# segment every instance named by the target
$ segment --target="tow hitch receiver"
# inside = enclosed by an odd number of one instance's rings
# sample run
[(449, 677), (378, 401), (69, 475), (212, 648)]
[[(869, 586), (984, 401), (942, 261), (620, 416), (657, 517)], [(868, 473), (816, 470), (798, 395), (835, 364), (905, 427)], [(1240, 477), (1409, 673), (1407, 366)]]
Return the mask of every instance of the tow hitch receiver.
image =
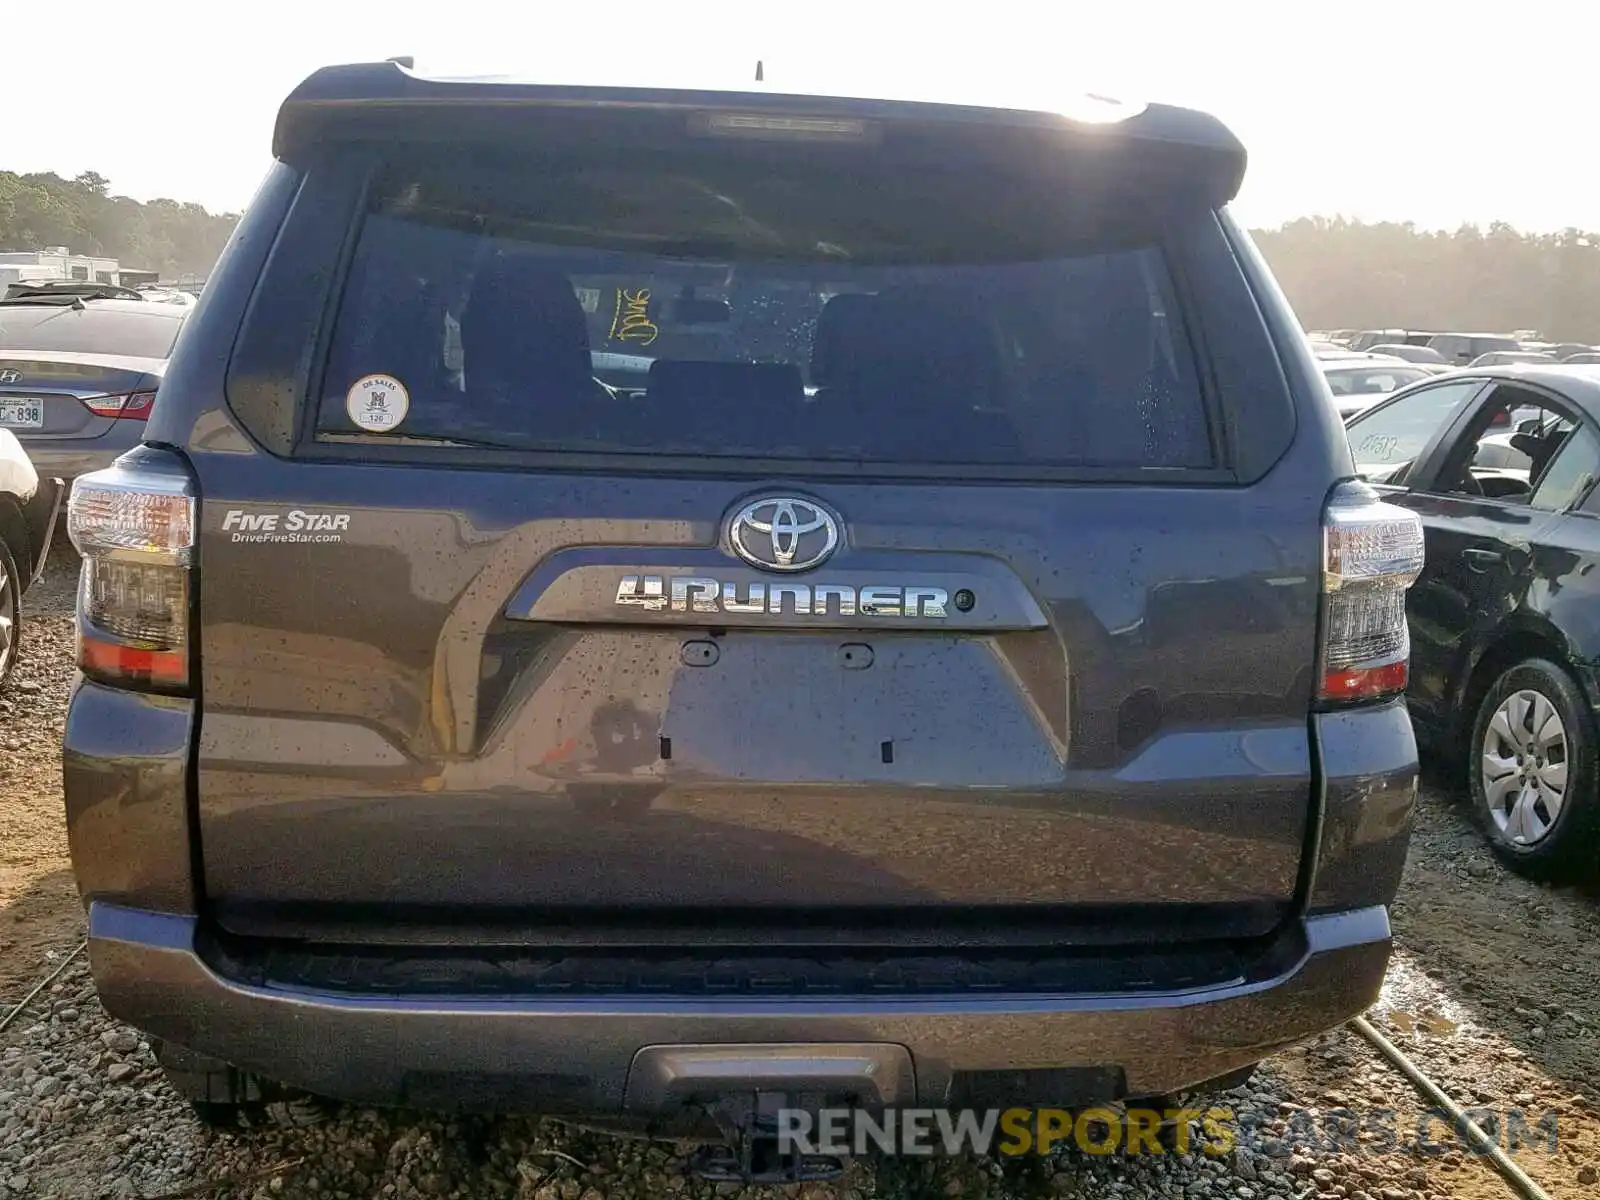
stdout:
[(836, 1156), (801, 1152), (779, 1139), (778, 1109), (797, 1107), (792, 1098), (776, 1093), (760, 1093), (720, 1099), (705, 1107), (726, 1140), (726, 1145), (704, 1147), (691, 1158), (690, 1171), (708, 1181), (767, 1185), (831, 1180), (843, 1173), (844, 1161)]

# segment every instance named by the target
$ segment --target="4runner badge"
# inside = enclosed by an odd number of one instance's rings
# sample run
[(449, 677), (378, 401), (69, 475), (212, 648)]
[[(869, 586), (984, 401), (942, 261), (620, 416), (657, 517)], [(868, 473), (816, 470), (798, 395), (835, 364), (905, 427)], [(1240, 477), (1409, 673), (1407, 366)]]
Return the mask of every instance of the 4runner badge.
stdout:
[(655, 612), (746, 615), (759, 614), (825, 618), (862, 616), (869, 617), (940, 619), (948, 617), (949, 595), (947, 589), (930, 586), (856, 586), (840, 584), (754, 583), (740, 584), (703, 576), (626, 575), (620, 581), (614, 602), (619, 606), (640, 608)]

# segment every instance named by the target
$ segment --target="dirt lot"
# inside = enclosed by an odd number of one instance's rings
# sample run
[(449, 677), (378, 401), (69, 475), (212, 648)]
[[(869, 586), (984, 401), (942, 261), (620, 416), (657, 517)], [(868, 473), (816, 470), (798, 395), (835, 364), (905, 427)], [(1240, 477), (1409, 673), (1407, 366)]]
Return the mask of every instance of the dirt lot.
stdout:
[[(1094, 1157), (1073, 1151), (1044, 1161), (857, 1162), (838, 1182), (780, 1189), (720, 1188), (682, 1176), (679, 1148), (607, 1138), (527, 1119), (449, 1120), (427, 1115), (347, 1109), (319, 1128), (289, 1132), (208, 1133), (166, 1089), (143, 1042), (102, 1014), (80, 957), (0, 1035), (0, 1200), (10, 1197), (519, 1197), (528, 1200), (605, 1200), (612, 1197), (775, 1195), (833, 1198), (940, 1196), (1139, 1196), (1391, 1200), (1511, 1196), (1506, 1185), (1426, 1114), (1409, 1085), (1354, 1034), (1344, 1029), (1268, 1062), (1247, 1087), (1214, 1099), (1238, 1118), (1238, 1148), (1224, 1156)], [(1523, 1112), (1530, 1133), (1518, 1160), (1553, 1197), (1600, 1196), (1600, 953), (1600, 904), (1593, 895), (1538, 887), (1508, 876), (1491, 858), (1437, 779), (1425, 794), (1396, 924), (1401, 950), (1374, 1020), (1462, 1105)], [(0, 1015), (81, 943), (83, 924), (70, 876), (62, 823), (58, 744), (71, 678), (71, 563), (60, 561), (29, 599), (25, 655), (0, 707)], [(1331, 1143), (1343, 1109), (1369, 1123), (1357, 1150)], [(1419, 1125), (1431, 1133), (1432, 1153), (1418, 1146)]]

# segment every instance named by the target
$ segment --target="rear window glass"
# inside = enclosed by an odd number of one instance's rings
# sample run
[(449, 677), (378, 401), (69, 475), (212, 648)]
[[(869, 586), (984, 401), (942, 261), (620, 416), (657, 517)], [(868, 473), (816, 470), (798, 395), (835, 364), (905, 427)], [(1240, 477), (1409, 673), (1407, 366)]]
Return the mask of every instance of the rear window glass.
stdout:
[[(385, 175), (373, 190), (335, 321), (316, 423), (319, 439), (426, 441), (547, 450), (886, 462), (1201, 467), (1214, 463), (1201, 390), (1153, 218), (1076, 203), (1070, 192), (997, 180), (986, 188), (936, 172), (866, 174), (778, 160), (749, 163), (678, 155), (656, 161), (439, 164)], [(397, 420), (393, 382), (409, 399)]]
[(161, 359), (169, 357), (183, 321), (169, 309), (151, 313), (101, 309), (91, 300), (82, 308), (59, 305), (0, 305), (0, 351), (74, 352)]
[(1333, 395), (1359, 395), (1387, 393), (1426, 377), (1428, 373), (1411, 367), (1388, 367), (1332, 370), (1324, 372)]

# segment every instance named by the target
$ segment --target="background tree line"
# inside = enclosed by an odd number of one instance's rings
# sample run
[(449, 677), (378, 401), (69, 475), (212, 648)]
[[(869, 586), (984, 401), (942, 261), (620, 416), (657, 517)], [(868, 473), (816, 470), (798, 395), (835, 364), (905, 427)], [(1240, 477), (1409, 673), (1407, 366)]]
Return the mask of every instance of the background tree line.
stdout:
[(52, 173), (20, 174), (0, 170), (0, 250), (37, 250), (52, 246), (66, 246), (74, 253), (113, 256), (124, 266), (160, 271), (164, 279), (192, 273), (204, 278), (216, 260), (239, 215), (210, 213), (200, 205), (161, 198), (143, 204), (127, 197), (109, 195), (107, 178), (90, 171), (68, 180)]
[[(1365, 223), (1337, 218), (1305, 218), (1253, 234), (1307, 328), (1399, 328), (1498, 331), (1534, 329), (1554, 339), (1600, 343), (1600, 237), (1572, 228), (1557, 234), (1524, 235), (1504, 223), (1439, 232), (1419, 230), (1409, 223)], [(208, 273), (237, 219), (237, 214), (213, 214), (196, 204), (160, 199), (145, 203), (109, 194), (107, 178), (90, 171), (68, 180), (52, 173), (22, 174), (0, 171), (0, 250), (33, 250), (63, 244), (75, 252), (113, 255), (126, 265), (158, 270), (166, 277)]]
[(1600, 343), (1600, 236), (1571, 228), (1555, 234), (1522, 234), (1505, 223), (1495, 222), (1485, 230), (1468, 224), (1452, 232), (1423, 231), (1408, 223), (1368, 224), (1336, 218), (1301, 218), (1274, 230), (1252, 232), (1306, 329), (1387, 328), (1496, 332), (1533, 328), (1552, 340)]

